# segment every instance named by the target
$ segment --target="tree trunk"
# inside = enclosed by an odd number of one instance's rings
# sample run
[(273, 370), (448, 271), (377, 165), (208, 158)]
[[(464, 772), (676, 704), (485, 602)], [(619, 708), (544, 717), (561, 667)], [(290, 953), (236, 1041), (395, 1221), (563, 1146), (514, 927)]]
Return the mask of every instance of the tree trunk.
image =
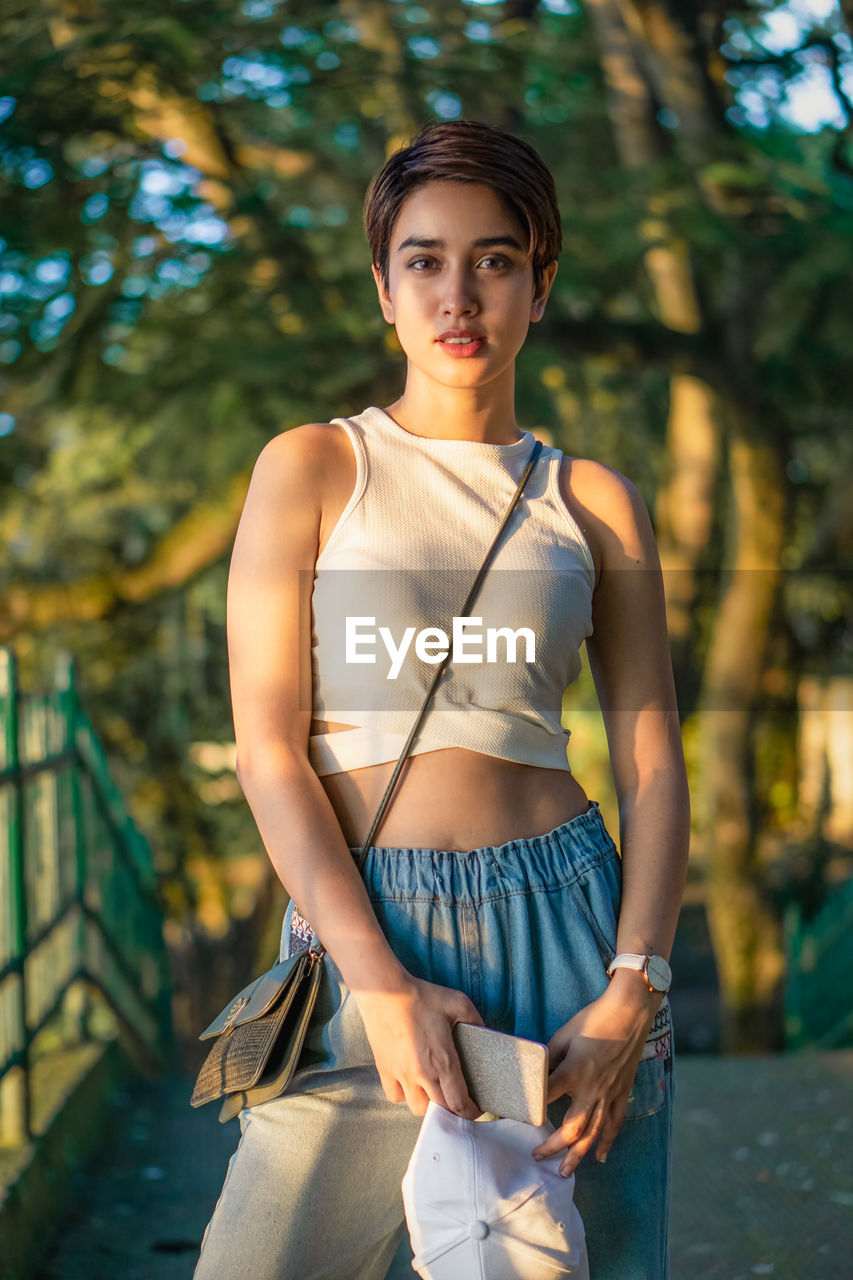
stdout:
[[(705, 382), (673, 365), (670, 374), (670, 409), (666, 427), (667, 476), (657, 495), (655, 523), (664, 581), (668, 625), (676, 671), (686, 668), (691, 639), (692, 606), (696, 593), (696, 567), (709, 539), (712, 523), (712, 495), (718, 450), (713, 391)], [(679, 94), (671, 109), (687, 110), (681, 99), (687, 97), (693, 114), (705, 119), (701, 105), (683, 88), (690, 62), (675, 35), (666, 45), (670, 58), (680, 57), (680, 71), (664, 72), (664, 53), (650, 47), (641, 17), (631, 4), (616, 3), (612, 0), (587, 0), (587, 8), (598, 38), (608, 96), (608, 108), (618, 154), (625, 169), (642, 170), (665, 157), (666, 150), (657, 119), (649, 66), (654, 63), (661, 90)], [(667, 221), (664, 197), (650, 196), (648, 218), (639, 226), (639, 235), (650, 245), (644, 256), (661, 323), (679, 333), (698, 333), (703, 325), (687, 244), (672, 234)], [(694, 123), (691, 130), (703, 138), (709, 126)], [(651, 27), (662, 39), (660, 22)]]
[[(775, 450), (763, 441), (758, 407), (737, 396), (745, 374), (730, 349), (731, 373), (717, 390), (674, 369), (667, 443), (671, 471), (656, 512), (662, 565), (669, 571), (665, 579), (668, 621), (678, 671), (677, 645), (688, 644), (696, 565), (710, 535), (717, 450), (716, 424), (729, 418), (733, 426), (729, 451), (732, 509), (728, 527), (734, 567), (715, 619), (700, 702), (702, 709), (701, 773), (705, 805), (699, 821), (706, 834), (708, 912), (722, 992), (722, 1046), (725, 1051), (775, 1048), (782, 1044), (781, 998), (784, 963), (780, 925), (762, 890), (752, 805), (753, 771), (752, 723), (777, 585), (784, 524), (784, 476)], [(731, 154), (734, 145), (712, 81), (695, 44), (672, 6), (655, 0), (587, 0), (587, 9), (599, 35), (617, 145), (625, 166), (654, 162), (659, 153), (657, 111), (663, 106), (678, 118), (672, 144), (694, 168)], [(653, 243), (645, 258), (663, 322), (685, 333), (701, 330), (702, 319), (686, 246), (669, 233), (663, 196), (650, 198), (650, 216), (640, 232)]]
[(853, 847), (853, 713), (853, 677), (841, 676), (803, 676), (798, 685), (799, 720), (798, 751), (798, 813), (806, 829), (817, 832), (830, 842)]
[(780, 924), (764, 893), (756, 860), (756, 840), (752, 803), (752, 720), (761, 681), (768, 629), (780, 576), (779, 561), (784, 533), (784, 501), (780, 461), (773, 446), (732, 435), (729, 451), (733, 509), (729, 530), (734, 553), (729, 559), (732, 565), (715, 618), (704, 677), (701, 705), (701, 765), (703, 824), (707, 833), (706, 872), (708, 917), (719, 973), (722, 997), (722, 1051), (727, 1052), (776, 1049), (783, 1047), (782, 1008), (784, 957)]

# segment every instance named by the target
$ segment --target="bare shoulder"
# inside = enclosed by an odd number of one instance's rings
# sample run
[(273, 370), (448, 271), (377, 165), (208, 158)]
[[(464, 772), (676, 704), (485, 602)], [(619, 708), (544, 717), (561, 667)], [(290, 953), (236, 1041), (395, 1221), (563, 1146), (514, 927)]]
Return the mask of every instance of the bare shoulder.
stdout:
[(311, 422), (290, 428), (271, 438), (260, 452), (258, 460), (266, 469), (273, 470), (283, 469), (314, 470), (320, 475), (329, 462), (330, 454), (339, 453), (346, 442), (346, 433), (338, 423)]
[(254, 464), (238, 533), (238, 543), (246, 541), (246, 529), (257, 529), (266, 536), (313, 528), (315, 533), (320, 518), (324, 461), (323, 430), (328, 424), (309, 423), (286, 430), (273, 437), (263, 446)]
[[(255, 464), (252, 484), (256, 480), (292, 501), (302, 499), (299, 504), (321, 508), (333, 496), (344, 475), (344, 484), (348, 476), (348, 462), (353, 456), (344, 427), (334, 423), (312, 422), (290, 428), (271, 438), (261, 451)], [(355, 470), (354, 459), (351, 470)]]
[(279, 519), (288, 521), (288, 529), (307, 523), (313, 532), (315, 555), (323, 549), (356, 484), (357, 464), (347, 432), (339, 423), (313, 422), (290, 428), (274, 437), (264, 446), (255, 465), (251, 487), (259, 489), (269, 496), (268, 512), (279, 512)]
[(603, 567), (655, 566), (658, 562), (656, 542), (649, 512), (644, 499), (636, 484), (618, 470), (596, 460), (563, 456), (559, 474), (561, 496), (586, 536), (596, 566), (596, 586)]

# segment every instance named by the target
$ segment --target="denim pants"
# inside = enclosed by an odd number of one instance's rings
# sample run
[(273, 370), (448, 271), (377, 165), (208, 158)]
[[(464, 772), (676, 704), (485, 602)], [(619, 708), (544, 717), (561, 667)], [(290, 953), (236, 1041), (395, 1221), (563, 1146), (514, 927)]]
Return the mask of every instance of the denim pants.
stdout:
[[(239, 1112), (241, 1135), (203, 1241), (193, 1280), (396, 1280), (414, 1275), (400, 1186), (422, 1123), (405, 1102), (390, 1103), (384, 1095), (360, 1013), (329, 953), (297, 1074), (287, 1094)], [(414, 976), (467, 993), (489, 1027), (542, 1042), (607, 988), (606, 967), (615, 952), (622, 879), (619, 854), (594, 800), (586, 812), (540, 836), (464, 852), (373, 846), (362, 871), (375, 914), (397, 957)], [(640, 1060), (625, 1118), (604, 1165), (595, 1160), (594, 1146), (576, 1168), (575, 1201), (585, 1225), (591, 1280), (668, 1280), (668, 1220), (673, 1077), (669, 1003), (665, 996)], [(565, 1094), (548, 1105), (549, 1119), (559, 1127), (570, 1102)], [(281, 959), (290, 953), (292, 902), (282, 928)]]

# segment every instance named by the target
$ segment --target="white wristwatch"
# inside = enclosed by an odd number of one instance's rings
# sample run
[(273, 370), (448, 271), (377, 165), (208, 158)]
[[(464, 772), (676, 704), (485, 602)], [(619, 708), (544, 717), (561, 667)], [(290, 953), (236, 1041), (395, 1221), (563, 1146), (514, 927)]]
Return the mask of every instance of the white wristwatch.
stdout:
[(672, 978), (671, 968), (664, 957), (657, 955), (642, 955), (630, 953), (619, 953), (611, 961), (606, 971), (608, 977), (612, 977), (613, 972), (618, 966), (633, 969), (643, 973), (649, 988), (651, 992), (664, 993), (668, 992), (671, 986)]

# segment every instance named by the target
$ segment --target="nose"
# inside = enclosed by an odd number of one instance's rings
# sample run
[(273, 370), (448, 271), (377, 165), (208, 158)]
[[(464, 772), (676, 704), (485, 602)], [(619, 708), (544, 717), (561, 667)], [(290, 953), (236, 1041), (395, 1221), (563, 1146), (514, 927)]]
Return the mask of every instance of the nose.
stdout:
[(443, 280), (442, 312), (447, 315), (470, 315), (478, 310), (477, 282), (472, 272), (463, 265), (456, 267), (447, 267)]

